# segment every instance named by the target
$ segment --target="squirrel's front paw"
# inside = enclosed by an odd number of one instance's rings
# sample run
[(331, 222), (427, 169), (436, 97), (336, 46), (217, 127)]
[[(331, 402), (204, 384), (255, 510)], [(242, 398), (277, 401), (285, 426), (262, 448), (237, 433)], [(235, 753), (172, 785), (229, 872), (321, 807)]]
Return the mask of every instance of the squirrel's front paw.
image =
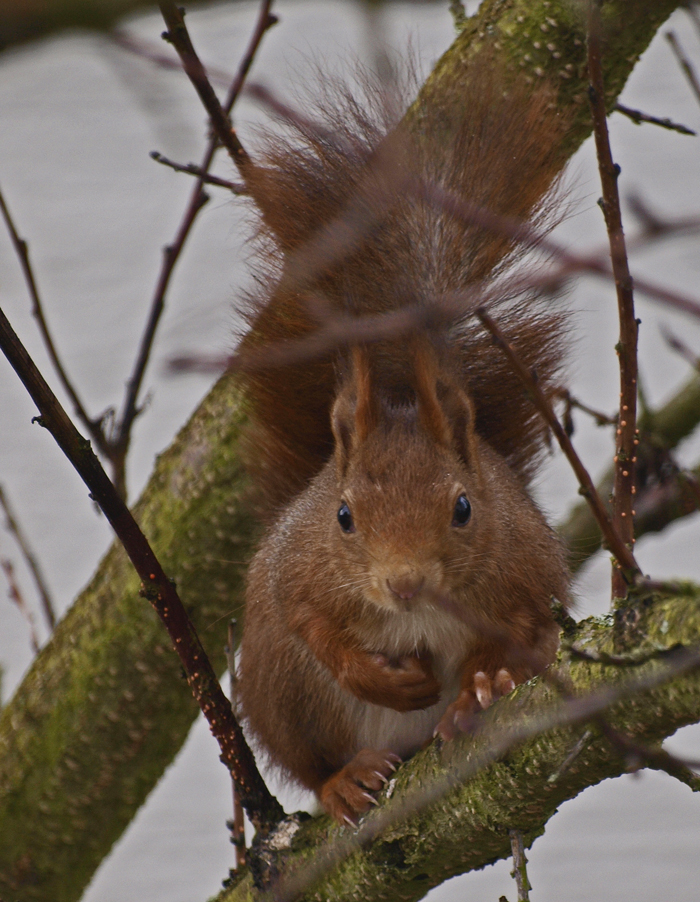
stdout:
[(425, 709), (439, 702), (441, 687), (433, 672), (431, 658), (427, 655), (416, 655), (406, 656), (396, 660), (392, 660), (383, 655), (373, 655), (374, 661), (382, 674), (377, 686), (377, 703), (401, 712)]
[(477, 671), (474, 675), (472, 686), (461, 691), (455, 702), (451, 703), (435, 729), (434, 735), (446, 740), (451, 740), (460, 732), (469, 732), (474, 724), (474, 717), (479, 711), (487, 709), (497, 699), (512, 692), (515, 687), (515, 682), (510, 672), (506, 668), (501, 668), (492, 679), (484, 671)]
[(431, 660), (428, 654), (412, 655), (393, 660), (382, 654), (372, 654), (364, 653), (350, 659), (344, 671), (339, 677), (340, 684), (362, 700), (403, 712), (422, 709), (430, 707), (439, 701), (441, 687), (433, 672)]
[(402, 759), (390, 750), (363, 749), (349, 763), (325, 782), (321, 788), (319, 795), (322, 804), (327, 813), (340, 823), (355, 824), (358, 816), (377, 803), (373, 793), (382, 789)]

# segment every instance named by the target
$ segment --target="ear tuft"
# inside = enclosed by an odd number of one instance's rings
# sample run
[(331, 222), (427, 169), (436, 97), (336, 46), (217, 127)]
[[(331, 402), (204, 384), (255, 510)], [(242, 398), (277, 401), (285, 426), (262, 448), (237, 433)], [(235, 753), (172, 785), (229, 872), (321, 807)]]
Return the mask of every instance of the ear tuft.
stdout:
[(420, 426), (437, 445), (456, 451), (468, 465), (477, 464), (474, 408), (470, 399), (463, 389), (440, 372), (435, 350), (425, 341), (416, 341), (413, 348), (415, 364), (414, 369), (416, 384), (416, 401)]
[(364, 442), (370, 434), (379, 425), (380, 417), (379, 403), (373, 388), (373, 381), (369, 356), (366, 348), (358, 345), (352, 348), (352, 376), (356, 391), (355, 425), (358, 443)]
[(331, 412), (331, 424), (336, 446), (336, 459), (341, 472), (345, 472), (352, 454), (378, 426), (380, 421), (380, 411), (379, 402), (374, 391), (370, 360), (366, 348), (356, 345), (352, 350), (352, 367), (350, 376), (337, 397)]

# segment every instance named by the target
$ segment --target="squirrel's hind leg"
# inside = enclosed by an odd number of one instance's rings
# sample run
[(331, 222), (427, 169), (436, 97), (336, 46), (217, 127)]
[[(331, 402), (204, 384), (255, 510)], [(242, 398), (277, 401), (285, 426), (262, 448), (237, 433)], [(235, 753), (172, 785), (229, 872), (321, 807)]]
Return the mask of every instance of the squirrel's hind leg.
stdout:
[(381, 790), (401, 761), (400, 757), (390, 750), (363, 749), (355, 755), (350, 762), (324, 782), (319, 791), (319, 798), (326, 812), (340, 823), (355, 824), (358, 816), (377, 803), (372, 793)]

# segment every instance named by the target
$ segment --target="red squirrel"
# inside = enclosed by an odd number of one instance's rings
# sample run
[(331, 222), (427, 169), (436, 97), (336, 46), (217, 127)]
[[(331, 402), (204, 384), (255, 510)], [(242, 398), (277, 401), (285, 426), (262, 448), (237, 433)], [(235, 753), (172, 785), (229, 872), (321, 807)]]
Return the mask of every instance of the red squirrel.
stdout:
[[(544, 210), (540, 200), (557, 175), (560, 126), (545, 89), (532, 93), (504, 85), (484, 67), (472, 75), (449, 115), (428, 110), (411, 124), (392, 122), (385, 103), (373, 114), (337, 87), (326, 105), (324, 125), (292, 115), (285, 136), (269, 139), (250, 176), (249, 189), (260, 215), (265, 267), (250, 309), (243, 351), (309, 338), (328, 314), (349, 319), (423, 310), (430, 325), (352, 341), (287, 364), (249, 370), (242, 377), (249, 411), (248, 460), (269, 524), (249, 570), (238, 691), (241, 712), (272, 762), (316, 795), (336, 820), (354, 823), (401, 762), (439, 734), (444, 740), (469, 727), (475, 714), (547, 666), (555, 657), (559, 633), (551, 612), (552, 598), (567, 603), (568, 575), (563, 548), (526, 491), (546, 439), (537, 412), (502, 354), (464, 308), (460, 316), (429, 317), (440, 303), (450, 305), (499, 271), (514, 246), (507, 233), (485, 229), (459, 210), (465, 205), (536, 223)], [(539, 299), (501, 298), (489, 307), (547, 392), (556, 386), (565, 346), (563, 317)], [(431, 185), (456, 200), (451, 210), (431, 197)]]

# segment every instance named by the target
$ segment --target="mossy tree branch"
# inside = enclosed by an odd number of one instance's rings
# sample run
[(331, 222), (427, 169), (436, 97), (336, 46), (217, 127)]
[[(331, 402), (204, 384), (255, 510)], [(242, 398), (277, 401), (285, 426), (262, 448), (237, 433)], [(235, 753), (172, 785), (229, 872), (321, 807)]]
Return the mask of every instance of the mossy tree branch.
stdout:
[[(184, 741), (197, 711), (153, 612), (138, 594), (139, 582), (120, 548), (110, 551), (0, 717), (0, 895), (17, 900), (75, 900)], [(224, 669), (225, 617), (240, 613), (243, 566), (250, 554), (256, 531), (238, 454), (238, 443), (245, 412), (240, 406), (234, 379), (222, 379), (158, 463), (135, 513), (167, 572), (173, 575), (215, 666)], [(460, 86), (481, 53), (497, 59), (510, 73), (536, 82), (549, 75), (557, 81), (560, 108), (570, 110), (571, 137), (561, 153), (561, 165), (590, 130), (582, 78), (583, 27), (568, 1), (488, 0), (438, 64), (411, 113), (416, 129), (421, 126), (421, 110), (430, 107), (432, 117), (459, 101)], [(605, 55), (610, 106), (658, 26), (679, 3), (656, 0), (608, 0), (603, 14), (612, 31)], [(533, 47), (545, 26), (557, 51)]]
[[(567, 644), (604, 656), (634, 651), (633, 661), (650, 654), (642, 666), (622, 666), (575, 659), (564, 648), (553, 669), (556, 678), (545, 674), (520, 687), (488, 712), (483, 733), (440, 746), (437, 742), (401, 768), (386, 800), (363, 820), (356, 837), (373, 836), (372, 823), (382, 819), (389, 822), (386, 829), (358, 850), (349, 830), (335, 826), (325, 817), (303, 826), (294, 834), (273, 899), (292, 899), (287, 890), (306, 888), (301, 898), (321, 902), (397, 898), (416, 901), (449, 877), (511, 857), (510, 829), (522, 831), (527, 847), (544, 832), (546, 823), (562, 803), (602, 780), (624, 774), (631, 763), (591, 720), (591, 709), (611, 697), (623, 696), (605, 712), (605, 723), (637, 748), (654, 747), (680, 727), (700, 720), (700, 588), (689, 588), (683, 596), (637, 599), (613, 618), (593, 618), (578, 625), (566, 637)], [(271, 898), (255, 890), (250, 875), (243, 876), (238, 884), (217, 896), (217, 902)], [(680, 646), (692, 650), (687, 659), (695, 665), (671, 680), (663, 682), (664, 668), (670, 665)], [(323, 870), (309, 864), (320, 853), (341, 861), (309, 886), (306, 878)], [(435, 785), (447, 791), (429, 806), (411, 811), (414, 799), (430, 795)], [(699, 791), (700, 777), (687, 780)], [(631, 691), (634, 685), (647, 687), (644, 692)], [(506, 752), (509, 737), (519, 737)]]

